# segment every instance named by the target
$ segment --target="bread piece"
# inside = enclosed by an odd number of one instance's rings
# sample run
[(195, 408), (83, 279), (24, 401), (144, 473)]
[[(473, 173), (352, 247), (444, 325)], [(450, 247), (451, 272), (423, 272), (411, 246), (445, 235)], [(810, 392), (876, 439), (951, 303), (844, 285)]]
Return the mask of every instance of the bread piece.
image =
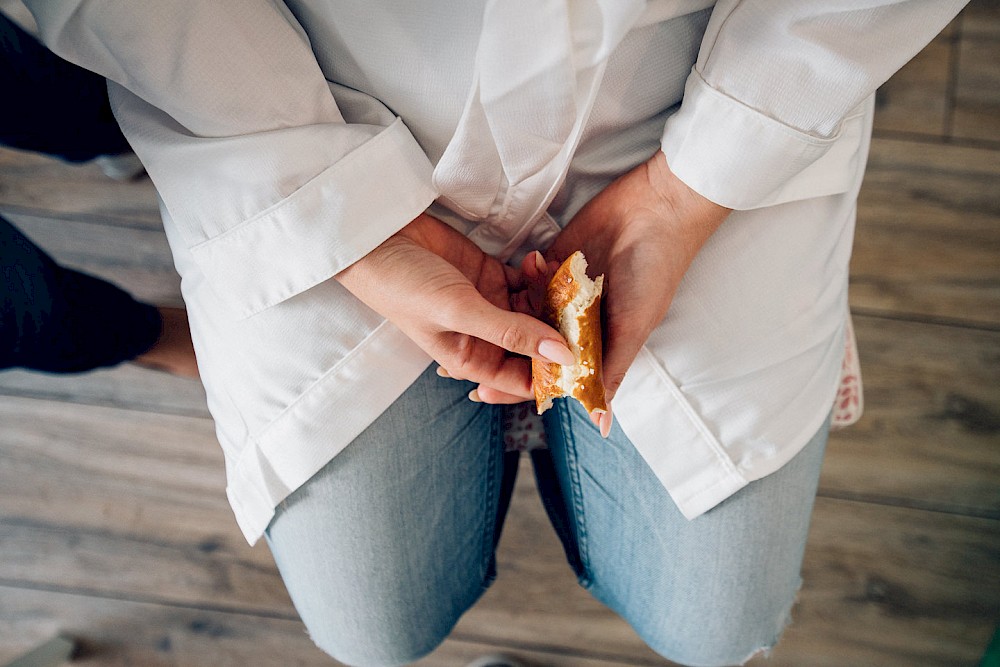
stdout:
[(578, 251), (568, 257), (556, 272), (548, 285), (543, 318), (561, 333), (576, 358), (576, 363), (570, 367), (532, 359), (532, 376), (537, 412), (541, 414), (552, 406), (552, 399), (565, 396), (577, 399), (589, 413), (595, 410), (607, 411), (603, 379), (601, 314), (601, 298), (603, 286), (603, 275), (592, 281), (587, 275), (587, 263), (582, 252)]

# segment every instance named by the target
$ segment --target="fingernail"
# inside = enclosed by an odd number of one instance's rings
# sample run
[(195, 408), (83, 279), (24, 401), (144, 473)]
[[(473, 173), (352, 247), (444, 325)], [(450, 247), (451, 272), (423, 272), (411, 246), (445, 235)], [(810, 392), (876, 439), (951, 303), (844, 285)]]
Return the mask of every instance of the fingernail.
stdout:
[(562, 365), (571, 365), (575, 364), (576, 360), (574, 355), (564, 343), (550, 339), (544, 339), (539, 343), (538, 350), (538, 354), (550, 361)]
[(438, 366), (436, 370), (436, 374), (439, 376), (443, 378), (451, 378), (451, 376), (442, 366)]
[(540, 274), (545, 275), (548, 269), (547, 264), (542, 254), (538, 251), (534, 251), (534, 261), (537, 268)]
[(468, 393), (468, 399), (473, 402), (479, 403), (483, 402), (478, 393), (478, 389), (474, 389)]
[(612, 429), (613, 421), (613, 414), (609, 411), (601, 414), (600, 425), (600, 431), (603, 438), (608, 438)]

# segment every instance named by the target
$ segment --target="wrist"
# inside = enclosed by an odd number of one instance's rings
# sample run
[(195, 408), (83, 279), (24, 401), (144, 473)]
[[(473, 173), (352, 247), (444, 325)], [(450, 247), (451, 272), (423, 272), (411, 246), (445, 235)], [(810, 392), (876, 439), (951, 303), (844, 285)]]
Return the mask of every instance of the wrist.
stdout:
[(662, 219), (668, 220), (674, 233), (679, 233), (693, 244), (695, 252), (701, 247), (729, 215), (733, 210), (718, 204), (705, 197), (679, 179), (670, 168), (662, 150), (658, 152), (646, 162), (646, 179), (666, 212)]
[(391, 261), (400, 253), (412, 252), (416, 247), (432, 248), (432, 241), (425, 228), (429, 222), (435, 222), (432, 217), (422, 214), (400, 229), (368, 253), (335, 275), (334, 279), (353, 292), (352, 286), (358, 285), (362, 281), (377, 279), (380, 267)]

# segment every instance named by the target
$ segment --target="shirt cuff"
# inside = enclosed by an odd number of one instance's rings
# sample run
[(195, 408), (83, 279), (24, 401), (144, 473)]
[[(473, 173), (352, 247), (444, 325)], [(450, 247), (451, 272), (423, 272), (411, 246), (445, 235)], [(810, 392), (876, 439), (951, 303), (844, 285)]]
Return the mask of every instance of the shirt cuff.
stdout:
[(834, 136), (825, 138), (807, 134), (766, 115), (711, 87), (696, 70), (692, 72), (686, 83), (683, 101), (678, 112), (668, 119), (662, 140), (662, 148), (671, 169), (685, 184), (713, 202), (732, 209), (745, 210), (847, 191), (853, 183), (856, 170), (863, 167), (866, 130), (870, 131), (870, 99), (850, 113)]
[(285, 300), (337, 274), (368, 253), (423, 212), (438, 195), (432, 183), (432, 165), (402, 121), (398, 119), (387, 128), (303, 185), (285, 199), (236, 227), (191, 248), (191, 253), (215, 290), (233, 306), (240, 317), (248, 317)]

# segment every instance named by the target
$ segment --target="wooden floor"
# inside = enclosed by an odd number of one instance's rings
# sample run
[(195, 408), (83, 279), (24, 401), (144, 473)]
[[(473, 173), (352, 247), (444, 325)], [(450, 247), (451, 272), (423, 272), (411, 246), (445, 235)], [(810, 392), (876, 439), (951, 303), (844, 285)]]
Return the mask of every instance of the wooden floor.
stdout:
[[(861, 423), (831, 439), (804, 567), (805, 583), (792, 625), (768, 664), (780, 667), (976, 665), (1000, 620), (1000, 5), (974, 1), (961, 17), (883, 89), (869, 172), (861, 199), (851, 296), (865, 377), (867, 411)], [(224, 499), (223, 463), (199, 384), (127, 367), (59, 379), (23, 372), (0, 372), (0, 664), (60, 631), (80, 637), (85, 648), (80, 665), (330, 665), (306, 636), (264, 546), (246, 547)], [(577, 588), (535, 495), (530, 473), (520, 478), (501, 548), (499, 581), (425, 665), (456, 666), (481, 653), (502, 648), (543, 665), (588, 667), (665, 664), (620, 620)], [(125, 185), (104, 180), (92, 166), (70, 167), (33, 155), (3, 150), (0, 154), (0, 211), (60, 259), (125, 285), (140, 297), (164, 304), (179, 304), (178, 287), (147, 180)]]

